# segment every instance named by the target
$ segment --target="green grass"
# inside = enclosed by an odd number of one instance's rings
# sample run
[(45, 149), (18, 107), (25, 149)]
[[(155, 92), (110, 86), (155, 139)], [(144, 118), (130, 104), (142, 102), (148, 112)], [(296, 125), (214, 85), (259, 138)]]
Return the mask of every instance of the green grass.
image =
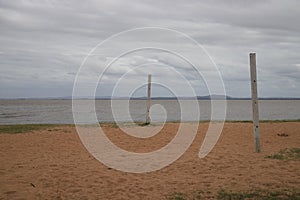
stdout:
[(271, 191), (267, 190), (260, 190), (248, 191), (242, 192), (244, 191), (237, 192), (227, 191), (223, 189), (220, 189), (217, 194), (213, 195), (211, 192), (207, 191), (206, 192), (202, 191), (193, 192), (189, 194), (180, 192), (175, 192), (168, 196), (167, 197), (166, 199), (171, 200), (189, 200), (187, 199), (196, 200), (208, 199), (229, 200), (242, 200), (246, 199), (265, 200), (300, 200), (300, 190), (298, 189), (284, 189)]
[[(164, 124), (160, 122), (150, 123), (140, 122), (141, 121), (137, 122), (131, 123), (133, 122), (127, 122), (119, 123), (120, 126), (126, 126), (124, 127), (133, 126), (154, 126)], [(219, 120), (211, 121), (207, 120), (195, 121), (189, 121), (181, 122), (177, 120), (173, 120), (175, 121), (167, 121), (166, 123), (170, 124), (171, 123), (210, 123), (208, 122), (216, 123), (220, 123), (224, 121), (217, 121)], [(296, 119), (294, 120), (260, 120), (260, 123), (277, 123), (294, 122), (300, 122), (300, 119)], [(225, 120), (225, 123), (253, 123), (253, 121), (249, 120)], [(100, 125), (109, 126), (107, 127), (117, 128), (119, 127), (117, 123), (109, 122), (101, 122)]]
[(138, 126), (146, 126), (150, 125), (149, 121), (148, 123), (144, 122), (146, 123), (137, 123)]
[(267, 156), (265, 158), (281, 160), (300, 160), (300, 148), (292, 148), (290, 149), (283, 149), (278, 152), (278, 153)]
[[(5, 134), (10, 134), (25, 133), (34, 131), (39, 130), (43, 130), (61, 126), (76, 126), (73, 124), (17, 124), (15, 125), (0, 125), (0, 134), (7, 133)], [(147, 124), (145, 123), (121, 123), (120, 126), (128, 127), (135, 126), (148, 126), (146, 125), (153, 126), (160, 125), (160, 123)], [(119, 128), (119, 125), (116, 123), (106, 123), (100, 123), (100, 125), (104, 127), (115, 128)], [(96, 124), (90, 124), (88, 125), (79, 125), (82, 126), (86, 127), (93, 126), (99, 126)]]
[(176, 192), (172, 194), (166, 199), (173, 200), (186, 200), (187, 198), (187, 197), (184, 193), (178, 192)]
[(290, 190), (270, 191), (262, 191), (242, 192), (228, 192), (224, 190), (220, 190), (218, 193), (217, 198), (219, 200), (237, 200), (250, 199), (269, 200), (277, 200), (282, 199), (282, 200), (286, 199), (291, 200), (299, 200), (300, 198), (300, 191), (294, 190)]
[[(99, 123), (100, 126), (103, 127), (115, 128), (124, 127), (129, 127), (142, 126), (140, 127), (147, 126), (159, 126), (164, 124), (162, 123), (158, 123), (160, 122), (155, 123), (151, 123), (137, 122), (132, 122), (116, 123), (105, 122), (103, 123)], [(172, 122), (168, 122), (166, 123), (170, 123)]]
[(20, 125), (0, 125), (0, 134), (3, 133), (13, 134), (20, 133), (33, 132), (31, 131), (46, 129), (56, 127), (61, 125), (47, 124), (22, 124)]
[[(22, 133), (45, 129), (49, 128), (53, 128), (53, 127), (65, 125), (73, 126), (75, 125), (67, 124), (23, 124), (19, 125), (0, 125), (0, 134), (3, 133), (8, 133), (12, 134), (17, 133)], [(131, 126), (153, 126), (162, 125), (162, 123), (153, 123), (147, 124), (142, 122), (132, 123), (125, 123), (125, 122), (120, 124), (120, 126), (130, 127)], [(265, 120), (259, 122), (263, 123), (274, 123), (295, 122), (300, 122), (300, 119), (296, 120), (272, 120)], [(99, 124), (102, 126), (113, 128), (119, 128), (119, 125), (116, 123), (106, 122), (108, 123), (104, 122)], [(224, 122), (233, 123), (252, 123), (252, 121), (237, 121), (239, 120), (233, 121), (228, 120)], [(270, 156), (270, 158), (281, 159), (282, 156), (274, 155), (272, 156), (274, 157)], [(169, 122), (165, 122), (168, 123), (181, 123), (178, 121), (171, 121)], [(210, 121), (201, 121), (198, 123), (207, 123)], [(218, 123), (218, 121), (214, 121), (213, 123)], [(193, 123), (191, 122), (184, 122), (187, 123)]]
[[(278, 123), (293, 122), (300, 122), (300, 119), (294, 119), (290, 120), (261, 120), (258, 122), (263, 123)], [(251, 120), (227, 120), (224, 122), (237, 123), (253, 123), (253, 121)]]
[(289, 120), (260, 120), (260, 122), (265, 123), (277, 123), (292, 122), (300, 122), (300, 119), (293, 119)]

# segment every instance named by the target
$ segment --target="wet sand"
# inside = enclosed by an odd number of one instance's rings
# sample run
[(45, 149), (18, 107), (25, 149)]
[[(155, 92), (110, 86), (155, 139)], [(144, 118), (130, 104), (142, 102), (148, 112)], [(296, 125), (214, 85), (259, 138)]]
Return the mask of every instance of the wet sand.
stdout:
[[(282, 148), (300, 148), (300, 122), (261, 123), (261, 153), (255, 153), (252, 123), (226, 123), (219, 141), (209, 155), (201, 160), (198, 156), (199, 150), (209, 123), (201, 123), (196, 138), (185, 154), (172, 164), (158, 171), (140, 174), (126, 173), (109, 168), (98, 161), (90, 155), (82, 144), (73, 126), (63, 126), (53, 127), (27, 133), (13, 134), (0, 134), (0, 199), (166, 199), (176, 193), (183, 192), (191, 198), (196, 193), (200, 191), (205, 198), (216, 198), (217, 193), (221, 190), (241, 192), (245, 191), (262, 190), (272, 191), (286, 189), (300, 190), (300, 160), (280, 160), (265, 158), (266, 156), (278, 153)], [(163, 128), (160, 133), (149, 138), (135, 138), (125, 134), (119, 129), (106, 124), (103, 129), (112, 142), (124, 149), (135, 152), (151, 152), (164, 146), (175, 136), (179, 124), (173, 123), (168, 123)], [(284, 133), (289, 136), (277, 136)], [(136, 129), (142, 131), (141, 126)]]

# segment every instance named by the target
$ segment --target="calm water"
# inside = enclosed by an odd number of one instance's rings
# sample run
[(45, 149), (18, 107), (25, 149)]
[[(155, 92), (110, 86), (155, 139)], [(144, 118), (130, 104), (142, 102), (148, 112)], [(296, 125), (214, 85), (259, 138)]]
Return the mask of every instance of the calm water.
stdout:
[[(41, 123), (60, 124), (58, 123), (69, 124), (74, 123), (72, 112), (72, 100), (0, 100), (0, 124), (28, 124)], [(267, 120), (300, 119), (300, 100), (262, 100), (259, 105), (260, 113), (260, 118), (263, 120)], [(231, 100), (227, 102), (227, 120), (251, 120), (251, 101), (245, 100)], [(180, 108), (179, 103), (175, 100), (152, 100), (152, 105), (159, 104), (164, 107), (167, 121), (176, 121), (180, 120)], [(96, 111), (99, 122), (113, 122), (114, 120), (111, 108), (111, 100), (96, 100)], [(128, 108), (131, 116), (134, 121), (145, 121), (146, 105), (146, 101), (142, 100), (131, 100)], [(196, 118), (191, 116), (190, 120), (210, 120), (210, 101), (202, 100), (199, 102), (200, 114), (200, 118)], [(152, 108), (151, 115), (153, 121), (163, 121), (165, 116), (163, 110), (156, 105)], [(129, 121), (129, 116), (121, 111), (117, 115), (118, 119), (122, 121)], [(125, 100), (115, 100), (116, 107), (123, 108)], [(189, 106), (189, 100), (184, 100), (185, 104)]]

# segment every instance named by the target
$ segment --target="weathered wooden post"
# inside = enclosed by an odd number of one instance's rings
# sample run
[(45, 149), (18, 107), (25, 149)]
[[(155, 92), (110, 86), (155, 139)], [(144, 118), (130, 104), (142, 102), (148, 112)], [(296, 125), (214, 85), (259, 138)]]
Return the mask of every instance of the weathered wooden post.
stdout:
[(148, 77), (148, 88), (147, 92), (148, 90), (147, 94), (148, 93), (147, 101), (147, 105), (146, 120), (146, 124), (150, 124), (150, 114), (151, 98), (151, 74), (149, 74)]
[(253, 118), (254, 135), (255, 141), (255, 150), (257, 153), (260, 152), (260, 137), (259, 118), (259, 114), (257, 88), (257, 83), (256, 64), (256, 54), (254, 53), (250, 53), (250, 63), (251, 81), (252, 100)]

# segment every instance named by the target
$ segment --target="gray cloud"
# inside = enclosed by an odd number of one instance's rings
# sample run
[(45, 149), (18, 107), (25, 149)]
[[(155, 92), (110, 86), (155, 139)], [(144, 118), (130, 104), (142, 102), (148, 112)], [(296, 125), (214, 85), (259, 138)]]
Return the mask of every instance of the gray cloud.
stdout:
[[(146, 26), (156, 26), (178, 30), (190, 36), (205, 47), (219, 68), (225, 84), (227, 94), (234, 96), (250, 96), (248, 52), (257, 52), (257, 61), (260, 96), (283, 96), (300, 97), (299, 89), (300, 85), (300, 27), (299, 20), (300, 16), (299, 1), (264, 0), (226, 1), (219, 0), (205, 1), (188, 1), (170, 0), (153, 2), (149, 0), (143, 1), (122, 1), (118, 0), (102, 1), (91, 0), (87, 1), (60, 1), (56, 0), (48, 1), (8, 1), (0, 0), (0, 98), (62, 96), (70, 96), (75, 76), (84, 58), (93, 47), (110, 36), (124, 30)], [(207, 95), (207, 91), (201, 78), (194, 75), (191, 67), (183, 61), (163, 53), (151, 53), (143, 51), (138, 54), (131, 54), (120, 60), (109, 70), (98, 91), (103, 96), (110, 95), (114, 84), (124, 72), (132, 67), (148, 63), (166, 66), (163, 73), (167, 73), (167, 66), (174, 68), (182, 75), (191, 81), (198, 95)], [(93, 72), (98, 72), (99, 68), (103, 68), (120, 45), (132, 47), (132, 38), (124, 38), (124, 41), (119, 41), (109, 50), (107, 55), (95, 56), (89, 60), (89, 64), (94, 65)], [(172, 72), (163, 76), (159, 67), (136, 69), (130, 76), (135, 77), (142, 82), (148, 72), (157, 75), (157, 80), (162, 80), (174, 85), (177, 81), (177, 88), (181, 85), (179, 80), (172, 80)], [(159, 37), (171, 48), (175, 46), (185, 48), (191, 55), (196, 56), (194, 51), (187, 45), (170, 41), (166, 35), (150, 35), (144, 37), (148, 39)], [(131, 87), (134, 81), (127, 80), (123, 83), (124, 88)], [(151, 41), (145, 43), (150, 46)]]

